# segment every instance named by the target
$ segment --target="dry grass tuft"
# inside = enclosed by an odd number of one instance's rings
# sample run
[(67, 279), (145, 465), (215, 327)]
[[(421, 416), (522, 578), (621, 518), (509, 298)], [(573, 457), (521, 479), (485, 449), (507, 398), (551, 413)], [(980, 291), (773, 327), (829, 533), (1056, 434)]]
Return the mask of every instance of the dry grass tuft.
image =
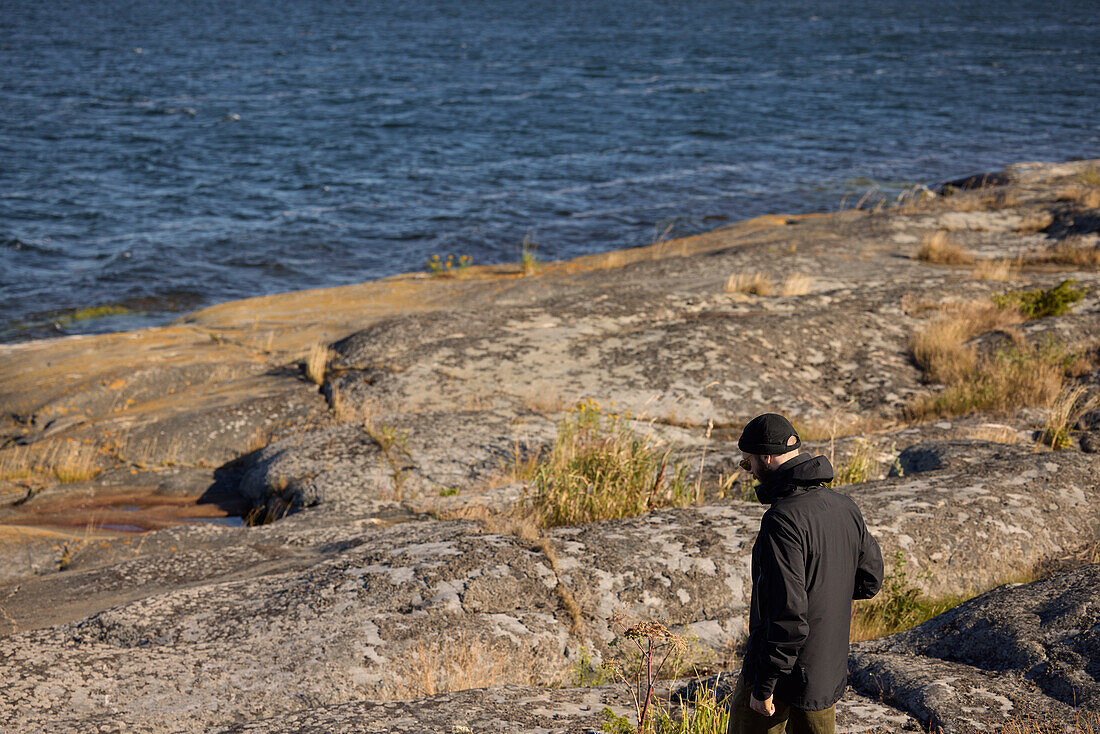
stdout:
[[(1019, 718), (1008, 723), (998, 731), (1002, 734), (1063, 734), (1067, 731), (1065, 726), (1070, 722), (1047, 719), (1039, 720), (1028, 718)], [(1077, 734), (1100, 734), (1100, 713), (1077, 710), (1071, 731)]]
[(952, 376), (946, 388), (938, 394), (922, 397), (912, 402), (906, 411), (910, 419), (916, 420), (998, 410), (1008, 410), (1026, 407), (1048, 407), (1052, 405), (1065, 384), (1068, 355), (1061, 347), (1052, 344), (1044, 346), (1016, 346), (976, 360), (973, 369)]
[(1059, 201), (1074, 203), (1078, 204), (1086, 208), (1100, 208), (1100, 186), (1094, 185), (1076, 185), (1063, 188), (1059, 193), (1058, 197)]
[(1000, 308), (989, 301), (970, 301), (941, 307), (944, 313), (919, 330), (911, 339), (910, 348), (915, 361), (925, 372), (926, 381), (948, 383), (975, 369), (977, 354), (974, 348), (966, 344), (970, 339), (992, 330), (1003, 330), (1024, 320), (1023, 315), (1015, 308)]
[(811, 275), (800, 273), (792, 273), (785, 277), (780, 287), (780, 294), (785, 297), (801, 296), (810, 293), (814, 281)]
[(1015, 280), (1019, 274), (1019, 262), (1005, 259), (982, 259), (977, 261), (974, 269), (971, 274), (974, 279), (1004, 282)]
[(503, 640), (485, 640), (462, 631), (454, 638), (419, 639), (412, 645), (404, 659), (405, 669), (398, 672), (400, 681), (397, 692), (398, 699), (409, 699), (462, 690), (489, 687), (504, 683), (527, 685), (540, 684), (539, 672), (542, 667), (533, 650), (526, 655), (530, 660), (522, 661), (523, 654)]
[(791, 418), (792, 423), (795, 427), (796, 432), (803, 441), (820, 441), (852, 436), (860, 436), (885, 430), (891, 427), (893, 423), (885, 419), (871, 415), (842, 415), (838, 412), (834, 412), (827, 418)]
[(311, 347), (305, 362), (305, 373), (307, 378), (316, 384), (320, 385), (324, 383), (327, 368), (332, 356), (332, 352), (328, 345), (322, 342), (315, 342)]
[(942, 207), (950, 211), (961, 212), (994, 211), (1017, 207), (1023, 202), (1020, 196), (1016, 191), (1002, 189), (998, 190), (961, 190), (948, 187), (941, 194)]
[(1014, 231), (1024, 234), (1039, 232), (1046, 229), (1053, 223), (1054, 219), (1053, 215), (1048, 211), (1037, 211), (1025, 214), (1019, 223), (1014, 227)]
[(741, 293), (762, 296), (770, 296), (774, 290), (770, 278), (764, 273), (754, 272), (756, 273), (735, 273), (730, 275), (725, 284), (725, 293)]
[(941, 264), (971, 264), (975, 262), (974, 256), (950, 241), (948, 233), (944, 230), (938, 230), (922, 238), (922, 242), (915, 255), (917, 259), (926, 262)]
[(68, 483), (91, 480), (103, 471), (101, 463), (109, 453), (105, 448), (92, 443), (70, 439), (36, 443), (25, 446), (15, 445), (0, 451), (0, 480), (23, 480)]
[(1094, 408), (1097, 402), (1096, 397), (1088, 395), (1087, 389), (1081, 385), (1064, 388), (1053, 401), (1050, 407), (1050, 411), (1044, 429), (1044, 442), (1051, 446), (1054, 450), (1069, 448), (1072, 444), (1070, 436), (1070, 431), (1081, 415)]
[(1006, 444), (1014, 444), (1021, 443), (1024, 439), (1021, 438), (1020, 432), (1009, 426), (998, 424), (984, 424), (971, 429), (967, 433), (967, 438), (995, 443)]
[(1061, 240), (1053, 246), (1042, 252), (1034, 254), (1027, 258), (1027, 262), (1037, 264), (1057, 264), (1084, 267), (1093, 267), (1100, 266), (1100, 239), (1078, 235)]
[(974, 369), (977, 361), (977, 354), (975, 349), (964, 343), (975, 335), (972, 326), (963, 320), (947, 316), (936, 319), (915, 334), (910, 340), (910, 349), (916, 363), (924, 372), (925, 380), (929, 382), (946, 383), (956, 380), (966, 373)]

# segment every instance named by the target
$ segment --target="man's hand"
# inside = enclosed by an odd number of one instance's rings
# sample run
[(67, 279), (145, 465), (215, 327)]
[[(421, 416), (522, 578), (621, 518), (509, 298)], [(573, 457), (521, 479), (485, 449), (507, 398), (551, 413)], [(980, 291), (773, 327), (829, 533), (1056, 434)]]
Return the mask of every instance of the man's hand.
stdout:
[(750, 708), (757, 713), (769, 717), (775, 713), (775, 708), (773, 702), (773, 697), (769, 696), (766, 700), (762, 701), (756, 698), (755, 695), (750, 694)]

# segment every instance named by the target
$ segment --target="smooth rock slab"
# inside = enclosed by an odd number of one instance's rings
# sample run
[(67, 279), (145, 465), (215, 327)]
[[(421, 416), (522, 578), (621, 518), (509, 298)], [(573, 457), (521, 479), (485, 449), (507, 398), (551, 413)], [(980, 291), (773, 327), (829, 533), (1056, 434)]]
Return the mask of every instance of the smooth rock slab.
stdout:
[[(423, 732), (497, 734), (525, 732), (532, 734), (597, 734), (604, 719), (599, 713), (606, 707), (634, 721), (633, 703), (623, 685), (605, 685), (600, 687), (556, 689), (509, 686), (458, 691), (404, 702), (358, 702), (306, 709), (274, 718), (229, 727), (219, 734), (245, 734), (251, 732), (270, 734), (328, 734), (332, 732), (361, 733), (389, 732), (410, 734)], [(838, 730), (852, 734), (886, 734), (890, 732), (921, 731), (914, 719), (854, 692), (849, 692), (837, 705)], [(720, 699), (732, 692), (730, 685), (720, 685), (718, 693)], [(674, 703), (673, 716), (678, 717), (678, 708)]]
[(866, 694), (876, 696), (949, 733), (981, 732), (1023, 717), (1070, 723), (1081, 710), (1100, 711), (1100, 565), (1094, 565), (1029, 584), (1002, 586), (965, 603), (909, 631), (856, 645), (848, 663), (852, 685)]

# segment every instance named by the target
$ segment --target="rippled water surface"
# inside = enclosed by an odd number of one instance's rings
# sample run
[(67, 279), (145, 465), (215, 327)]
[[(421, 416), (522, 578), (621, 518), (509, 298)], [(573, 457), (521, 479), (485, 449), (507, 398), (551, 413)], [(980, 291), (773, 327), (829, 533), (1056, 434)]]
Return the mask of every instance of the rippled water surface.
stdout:
[(373, 2), (285, 0), (137, 2), (90, 0), (25, 3), (0, 0), (0, 340), (19, 340), (63, 332), (99, 331), (163, 322), (179, 311), (249, 295), (355, 282), (422, 267), (430, 254), (469, 254), (479, 263), (517, 260), (520, 240), (530, 234), (544, 260), (648, 243), (658, 234), (688, 234), (761, 213), (835, 210), (845, 193), (946, 179), (1018, 161), (1100, 156), (1100, 17), (1094, 2), (747, 2), (516, 2)]

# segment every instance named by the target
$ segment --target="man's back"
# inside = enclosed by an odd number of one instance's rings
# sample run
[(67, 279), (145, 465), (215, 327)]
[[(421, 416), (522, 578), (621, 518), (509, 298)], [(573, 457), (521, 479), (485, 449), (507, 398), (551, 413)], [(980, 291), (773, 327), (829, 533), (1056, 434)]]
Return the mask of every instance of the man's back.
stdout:
[(754, 545), (752, 563), (753, 586), (748, 647), (744, 667), (746, 677), (761, 700), (772, 694), (790, 705), (803, 710), (821, 710), (832, 706), (845, 690), (851, 599), (872, 597), (882, 579), (882, 559), (876, 542), (868, 533), (859, 509), (850, 498), (821, 485), (832, 479), (832, 468), (826, 458), (802, 455), (788, 461), (758, 492), (771, 506), (762, 519), (760, 532)]

